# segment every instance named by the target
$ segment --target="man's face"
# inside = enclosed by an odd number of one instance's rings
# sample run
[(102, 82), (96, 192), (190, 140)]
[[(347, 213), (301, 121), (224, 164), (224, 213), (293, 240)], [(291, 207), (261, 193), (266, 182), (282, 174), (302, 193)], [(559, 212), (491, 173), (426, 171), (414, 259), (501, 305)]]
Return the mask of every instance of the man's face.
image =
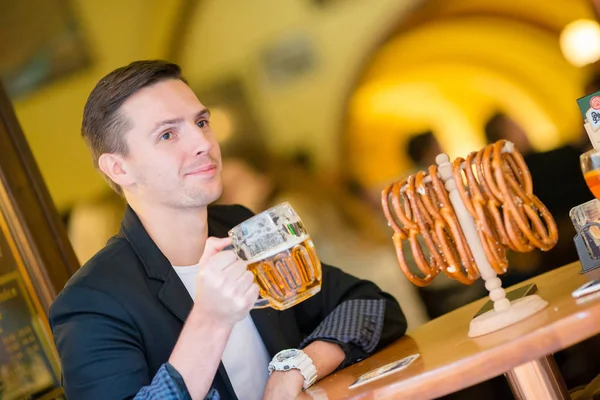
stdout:
[(220, 148), (210, 125), (208, 110), (202, 105), (193, 92), (185, 83), (179, 80), (169, 79), (145, 88), (133, 95), (121, 106), (121, 112), (131, 125), (131, 129), (125, 134), (129, 154), (122, 159), (123, 169), (127, 174), (127, 178), (121, 184), (127, 195), (134, 197), (136, 202), (179, 208), (186, 208), (204, 206), (216, 200), (221, 195), (221, 157)]

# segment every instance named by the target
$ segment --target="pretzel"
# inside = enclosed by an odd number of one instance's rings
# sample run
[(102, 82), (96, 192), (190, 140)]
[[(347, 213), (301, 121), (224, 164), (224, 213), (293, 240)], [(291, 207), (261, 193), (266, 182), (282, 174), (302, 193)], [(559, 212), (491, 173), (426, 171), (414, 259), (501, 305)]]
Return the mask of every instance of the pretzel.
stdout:
[[(429, 171), (433, 188), (438, 200), (436, 204), (440, 205), (440, 213), (446, 225), (442, 224), (439, 218), (435, 220), (438, 224), (436, 228), (446, 259), (450, 260), (449, 265), (444, 270), (447, 275), (465, 284), (472, 284), (479, 276), (479, 272), (455, 212), (444, 184), (438, 175), (436, 166), (430, 166)], [(456, 246), (460, 259), (461, 264), (467, 274), (465, 276), (457, 266), (458, 264), (456, 257), (449, 258), (449, 254), (456, 253), (452, 243)], [(428, 196), (423, 196), (424, 201), (428, 200)]]
[[(382, 202), (384, 213), (388, 221), (389, 225), (394, 231), (393, 240), (400, 267), (407, 278), (416, 285), (422, 287), (428, 285), (431, 281), (439, 272), (439, 268), (435, 265), (432, 267), (428, 264), (417, 240), (417, 236), (418, 230), (417, 226), (411, 219), (412, 214), (408, 205), (408, 201), (404, 194), (400, 192), (400, 188), (406, 185), (406, 180), (389, 186), (382, 193)], [(416, 261), (419, 268), (424, 275), (423, 279), (412, 273), (406, 262), (404, 255), (403, 241), (409, 240), (411, 244), (411, 251)], [(391, 197), (392, 202), (391, 207), (388, 200)], [(402, 200), (403, 201), (407, 208), (403, 208)], [(400, 224), (401, 224), (407, 228), (400, 227)]]
[[(465, 284), (471, 284), (479, 277), (479, 273), (443, 183), (437, 174), (437, 167), (431, 166), (428, 174), (422, 171), (410, 176), (406, 180), (389, 185), (382, 192), (382, 206), (390, 226), (394, 231), (393, 240), (400, 267), (408, 279), (417, 286), (427, 286), (442, 270), (451, 278)], [(411, 271), (406, 260), (404, 245), (404, 241), (408, 241), (415, 263), (422, 275), (418, 276)], [(423, 246), (431, 256), (427, 260)]]
[[(470, 153), (466, 160), (458, 157), (453, 164), (453, 176), (459, 193), (468, 211), (473, 217), (482, 246), (487, 259), (490, 264), (495, 271), (500, 274), (504, 273), (508, 266), (505, 248), (500, 244), (502, 236), (507, 237), (503, 230), (498, 231), (494, 225), (494, 221), (489, 210), (486, 206), (490, 201), (489, 197), (480, 189), (478, 181), (472, 169), (467, 167), (463, 170), (461, 166), (464, 162), (468, 166), (472, 165), (474, 158), (478, 176), (480, 180), (484, 179), (481, 174), (481, 169), (479, 163), (481, 159), (482, 153)], [(495, 200), (492, 200), (492, 207), (495, 207)], [(465, 179), (468, 186), (464, 186)], [(462, 178), (465, 172), (466, 179)]]
[(506, 228), (513, 243), (517, 242), (524, 247), (532, 247), (547, 251), (555, 245), (558, 239), (558, 233), (555, 221), (549, 211), (533, 193), (531, 176), (523, 158), (516, 150), (503, 154), (501, 150), (507, 141), (500, 141), (494, 144), (493, 166), (495, 179), (502, 193), (505, 215), (510, 215), (507, 219), (510, 223)]
[[(505, 273), (508, 267), (506, 248), (520, 252), (527, 252), (537, 248), (546, 251), (552, 248), (558, 240), (558, 233), (555, 221), (545, 206), (533, 193), (532, 179), (523, 157), (510, 142), (502, 140), (469, 154), (466, 159), (458, 157), (452, 164), (452, 176), (461, 199), (474, 221), (486, 258), (496, 273)], [(472, 284), (479, 276), (478, 269), (443, 182), (438, 175), (437, 166), (430, 166), (427, 172), (420, 171), (404, 180), (391, 184), (382, 191), (382, 207), (389, 225), (394, 231), (393, 240), (400, 267), (409, 280), (418, 286), (427, 286), (441, 270), (448, 276), (465, 284)], [(411, 270), (406, 260), (404, 244), (407, 240), (416, 265), (423, 275), (418, 277)], [(427, 248), (430, 255), (428, 261), (422, 246)]]

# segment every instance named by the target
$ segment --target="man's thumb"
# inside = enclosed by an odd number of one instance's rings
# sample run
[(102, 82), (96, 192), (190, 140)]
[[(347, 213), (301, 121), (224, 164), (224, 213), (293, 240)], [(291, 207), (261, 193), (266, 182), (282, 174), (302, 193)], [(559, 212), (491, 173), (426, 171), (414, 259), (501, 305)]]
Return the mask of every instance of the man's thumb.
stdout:
[(213, 237), (209, 237), (205, 244), (204, 251), (200, 260), (200, 263), (207, 259), (224, 250), (228, 246), (232, 245), (232, 240), (230, 237), (220, 238)]

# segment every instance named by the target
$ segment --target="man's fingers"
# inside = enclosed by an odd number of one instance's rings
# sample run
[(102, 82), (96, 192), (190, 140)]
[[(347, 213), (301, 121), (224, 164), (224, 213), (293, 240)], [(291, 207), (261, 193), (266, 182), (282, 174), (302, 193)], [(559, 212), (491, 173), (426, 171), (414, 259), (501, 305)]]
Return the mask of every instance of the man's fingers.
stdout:
[(209, 237), (206, 241), (204, 251), (200, 260), (200, 264), (202, 264), (207, 260), (220, 252), (232, 244), (232, 240), (230, 237), (222, 238)]
[(217, 254), (212, 256), (211, 260), (205, 260), (203, 264), (201, 262), (201, 269), (211, 268), (214, 271), (224, 271), (234, 266), (239, 261), (235, 254), (231, 251), (222, 251)]
[(246, 264), (236, 258), (236, 262), (231, 263), (227, 265), (224, 269), (224, 273), (228, 275), (230, 278), (232, 282), (236, 282), (247, 270)]
[(244, 293), (244, 297), (249, 303), (250, 306), (250, 303), (252, 308), (257, 300), (259, 295), (259, 289), (258, 285), (254, 283), (247, 289), (245, 295)]

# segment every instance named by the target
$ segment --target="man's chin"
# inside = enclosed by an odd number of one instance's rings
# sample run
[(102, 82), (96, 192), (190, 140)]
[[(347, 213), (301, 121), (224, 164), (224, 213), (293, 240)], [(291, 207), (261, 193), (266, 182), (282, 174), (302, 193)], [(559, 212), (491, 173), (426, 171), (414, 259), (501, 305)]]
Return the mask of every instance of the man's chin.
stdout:
[(222, 191), (222, 186), (219, 181), (219, 184), (211, 187), (205, 187), (199, 190), (191, 196), (195, 201), (196, 204), (200, 206), (203, 205), (207, 205), (212, 203), (216, 201), (221, 197)]
[(211, 199), (208, 204), (214, 203), (215, 202), (220, 198), (222, 194), (222, 190), (220, 190), (216, 192), (211, 196)]

